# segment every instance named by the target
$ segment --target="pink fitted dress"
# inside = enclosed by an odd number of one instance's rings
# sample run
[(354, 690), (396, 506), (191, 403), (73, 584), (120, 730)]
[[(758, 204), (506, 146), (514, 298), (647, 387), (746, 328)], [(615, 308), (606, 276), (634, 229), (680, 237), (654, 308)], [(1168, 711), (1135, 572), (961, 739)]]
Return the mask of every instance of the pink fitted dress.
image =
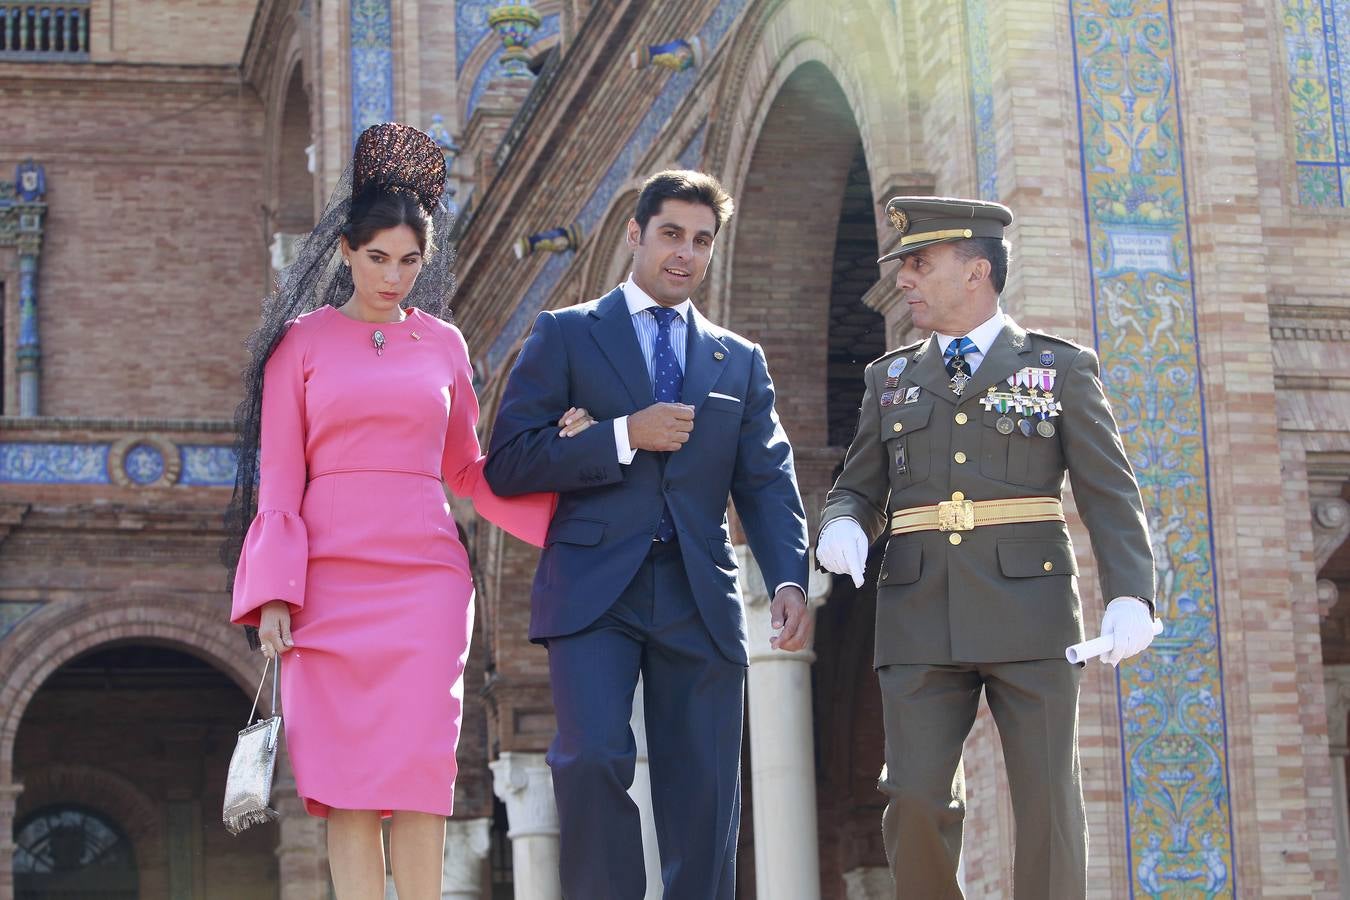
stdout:
[[(557, 496), (496, 497), (482, 477), (483, 458), (475, 431), (478, 413), (466, 343), (457, 328), (415, 308), (402, 323), (365, 323), (326, 306), (297, 318), (269, 358), (264, 374), (258, 513), (246, 537), (233, 593), (232, 621), (256, 626), (262, 605), (279, 598), (291, 605), (294, 648), (283, 656), (282, 691), (285, 736), (299, 794), (312, 814), (325, 817), (329, 808), (419, 811), (447, 815), (452, 811), (465, 668), (474, 616), (470, 565), (441, 483), (459, 496), (471, 498), (479, 515), (530, 542), (541, 546)], [(372, 337), (377, 328), (385, 337), (383, 353), (377, 356)]]

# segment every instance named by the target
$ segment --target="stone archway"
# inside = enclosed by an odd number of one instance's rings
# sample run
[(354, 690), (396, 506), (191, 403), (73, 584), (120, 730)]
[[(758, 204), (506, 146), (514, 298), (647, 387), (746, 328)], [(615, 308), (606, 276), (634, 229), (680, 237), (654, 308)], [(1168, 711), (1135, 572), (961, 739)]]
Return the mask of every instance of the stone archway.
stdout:
[(305, 234), (313, 227), (315, 214), (314, 178), (310, 168), (311, 116), (309, 97), (305, 87), (301, 66), (298, 62), (291, 71), (283, 98), (277, 138), (276, 156), (277, 191), (276, 225), (279, 231)]
[(631, 254), (625, 243), (627, 223), (632, 218), (642, 184), (636, 181), (617, 192), (595, 233), (586, 239), (591, 248), (582, 283), (585, 300), (602, 296), (626, 278), (631, 267)]
[(269, 156), (270, 251), (273, 270), (278, 271), (293, 260), (300, 242), (314, 226), (318, 208), (315, 189), (316, 147), (312, 134), (310, 100), (301, 64), (297, 58), (292, 65), (280, 91), (275, 95)]
[[(70, 750), (71, 759), (50, 759), (59, 765), (49, 768), (47, 746), (66, 748), (69, 738), (55, 735), (51, 726), (34, 731), (30, 711), (42, 709), (41, 722), (67, 723), (78, 744), (82, 718), (69, 715), (65, 699), (46, 690), (57, 674), (68, 680), (73, 666), (110, 648), (142, 647), (192, 657), (199, 669), (215, 677), (216, 710), (228, 706), (227, 722), (205, 727), (174, 717), (154, 729), (152, 739), (161, 743), (170, 757), (194, 769), (188, 782), (201, 788), (159, 798), (158, 812), (166, 834), (176, 828), (192, 828), (208, 846), (227, 847), (232, 839), (213, 825), (228, 756), (261, 674), (261, 656), (249, 652), (240, 631), (225, 620), (224, 606), (185, 600), (180, 596), (132, 592), (92, 601), (52, 602), (23, 620), (0, 646), (0, 831), (8, 835), (18, 809), (28, 809), (54, 786), (65, 785), (93, 806), (129, 796), (116, 788), (134, 772), (104, 772), (94, 780), (67, 777), (101, 766), (101, 756)], [(283, 813), (280, 831), (260, 830), (249, 838), (269, 861), (279, 856), (290, 874), (280, 890), (282, 898), (321, 900), (327, 887), (321, 836), (304, 815), (283, 756), (273, 801)], [(12, 846), (0, 846), (0, 900), (12, 900)], [(169, 854), (150, 839), (142, 866)], [(142, 897), (162, 896), (145, 892), (159, 882), (168, 888), (164, 872), (142, 881)], [(143, 712), (128, 708), (126, 728), (133, 731)], [(33, 775), (35, 794), (25, 800), (24, 778)], [(104, 720), (116, 721), (117, 710), (99, 710)], [(31, 736), (39, 743), (22, 749)]]
[[(730, 327), (763, 345), (777, 389), (778, 410), (793, 443), (800, 485), (811, 523), (818, 521), (820, 507), (856, 425), (864, 365), (886, 351), (885, 319), (863, 302), (879, 280), (876, 208), (866, 144), (847, 95), (818, 46), (814, 53), (798, 48), (767, 83), (775, 92), (764, 102), (736, 194), (741, 204), (733, 223), (734, 257), (728, 266), (725, 319)], [(881, 758), (880, 734), (866, 722), (879, 707), (875, 678), (871, 675), (872, 605), (848, 584), (835, 603), (833, 593), (819, 613), (813, 683), (814, 711), (816, 812), (819, 824), (819, 860), (820, 897), (844, 897), (846, 871), (875, 870), (885, 864), (877, 833), (880, 809), (873, 789)], [(757, 801), (754, 842), (774, 841), (761, 820)], [(872, 769), (871, 782), (855, 792), (856, 771)], [(754, 730), (756, 677), (752, 662), (750, 703)], [(760, 896), (783, 888), (760, 884)]]

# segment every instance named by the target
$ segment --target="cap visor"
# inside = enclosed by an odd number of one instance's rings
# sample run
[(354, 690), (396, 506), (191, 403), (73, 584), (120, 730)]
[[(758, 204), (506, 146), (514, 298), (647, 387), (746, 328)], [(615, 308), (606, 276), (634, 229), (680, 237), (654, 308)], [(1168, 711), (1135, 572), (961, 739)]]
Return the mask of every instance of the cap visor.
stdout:
[(898, 248), (878, 259), (878, 264), (898, 259), (906, 255), (926, 247), (941, 243), (965, 239), (958, 237), (956, 238), (947, 238), (935, 240), (918, 242), (899, 248)]

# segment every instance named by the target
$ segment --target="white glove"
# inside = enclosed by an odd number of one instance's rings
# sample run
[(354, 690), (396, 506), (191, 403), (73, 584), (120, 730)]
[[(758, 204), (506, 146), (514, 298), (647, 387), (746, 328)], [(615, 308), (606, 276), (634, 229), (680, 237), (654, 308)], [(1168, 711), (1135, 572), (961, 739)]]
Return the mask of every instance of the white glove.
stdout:
[(1147, 604), (1135, 597), (1122, 596), (1114, 599), (1108, 604), (1102, 622), (1101, 637), (1111, 636), (1114, 641), (1114, 648), (1100, 657), (1103, 663), (1116, 666), (1123, 660), (1136, 655), (1148, 647), (1154, 639), (1153, 621)]
[(862, 588), (868, 549), (868, 540), (861, 526), (852, 518), (838, 518), (829, 522), (820, 534), (816, 550), (816, 560), (820, 566), (832, 573), (849, 575), (857, 588)]

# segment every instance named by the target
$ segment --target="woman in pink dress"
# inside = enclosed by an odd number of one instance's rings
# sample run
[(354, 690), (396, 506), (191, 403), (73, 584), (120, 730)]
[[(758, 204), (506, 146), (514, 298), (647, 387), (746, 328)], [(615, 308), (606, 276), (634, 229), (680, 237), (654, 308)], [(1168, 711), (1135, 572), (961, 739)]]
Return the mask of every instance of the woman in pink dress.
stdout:
[[(359, 140), (350, 179), (281, 283), (254, 344), (262, 379), (250, 378), (241, 414), (240, 482), (235, 505), (251, 506), (249, 470), (258, 459), (257, 511), (246, 532), (233, 583), (232, 621), (257, 628), (265, 655), (285, 654), (282, 689), (286, 741), (298, 792), (311, 814), (328, 818), (329, 862), (339, 900), (384, 900), (386, 879), (379, 818), (392, 815), (391, 865), (402, 900), (440, 898), (445, 818), (452, 810), (465, 667), (474, 617), (472, 574), (441, 484), (472, 501), (480, 517), (540, 546), (556, 499), (552, 494), (499, 499), (482, 478), (483, 460), (475, 430), (479, 412), (465, 340), (455, 327), (437, 315), (448, 289), (448, 252), (433, 248), (445, 170), (440, 149), (429, 137), (407, 126), (388, 124), (368, 129)], [(574, 410), (559, 424), (568, 435), (591, 424), (584, 411)], [(267, 335), (267, 322), (285, 314), (279, 339)]]

